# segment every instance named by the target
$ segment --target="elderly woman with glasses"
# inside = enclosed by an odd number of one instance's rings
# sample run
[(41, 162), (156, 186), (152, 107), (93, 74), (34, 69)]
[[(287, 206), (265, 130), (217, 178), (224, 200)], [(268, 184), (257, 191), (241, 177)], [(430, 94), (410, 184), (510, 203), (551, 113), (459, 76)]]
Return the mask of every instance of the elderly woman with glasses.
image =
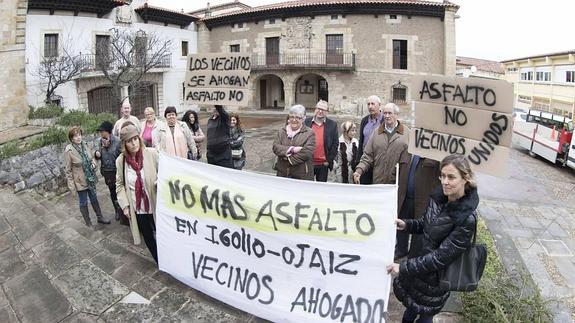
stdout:
[(288, 124), (280, 129), (273, 144), (273, 152), (278, 157), (274, 167), (277, 172), (276, 176), (298, 179), (313, 180), (314, 172), (312, 156), (315, 148), (315, 136), (312, 130), (308, 127), (304, 125), (305, 109), (302, 105), (296, 105), (289, 108)]

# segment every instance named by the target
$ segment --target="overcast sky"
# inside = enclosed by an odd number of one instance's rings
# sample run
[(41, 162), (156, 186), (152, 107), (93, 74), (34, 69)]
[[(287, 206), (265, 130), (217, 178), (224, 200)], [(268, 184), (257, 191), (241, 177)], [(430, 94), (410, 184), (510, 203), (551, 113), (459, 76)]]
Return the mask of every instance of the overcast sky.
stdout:
[[(456, 35), (457, 55), (494, 60), (502, 60), (575, 49), (575, 30), (574, 26), (575, 0), (552, 0), (538, 1), (516, 0), (451, 0), (460, 6), (456, 23)], [(178, 10), (191, 11), (205, 7), (208, 1), (178, 0), (148, 0), (150, 5)], [(272, 0), (245, 0), (240, 1), (251, 6), (255, 6), (279, 2)], [(230, 2), (232, 0), (211, 0), (211, 5)]]

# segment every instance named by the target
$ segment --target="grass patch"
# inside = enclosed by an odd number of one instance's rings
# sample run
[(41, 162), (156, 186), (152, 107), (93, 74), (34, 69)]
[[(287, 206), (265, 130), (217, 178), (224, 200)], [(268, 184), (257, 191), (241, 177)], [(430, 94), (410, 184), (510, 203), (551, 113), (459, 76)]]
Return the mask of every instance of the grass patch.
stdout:
[(28, 118), (31, 119), (46, 119), (53, 118), (61, 116), (64, 112), (64, 108), (56, 105), (45, 105), (47, 106), (37, 108), (32, 106), (28, 106), (30, 107)]
[(488, 256), (484, 274), (477, 290), (469, 293), (461, 293), (465, 322), (551, 322), (553, 317), (547, 306), (548, 301), (543, 299), (537, 287), (533, 285), (527, 273), (507, 273), (499, 258), (492, 238), (483, 220), (481, 218), (478, 224), (477, 241), (486, 245), (488, 250)]
[(20, 154), (20, 145), (18, 141), (16, 140), (12, 140), (0, 146), (0, 160), (3, 160)]

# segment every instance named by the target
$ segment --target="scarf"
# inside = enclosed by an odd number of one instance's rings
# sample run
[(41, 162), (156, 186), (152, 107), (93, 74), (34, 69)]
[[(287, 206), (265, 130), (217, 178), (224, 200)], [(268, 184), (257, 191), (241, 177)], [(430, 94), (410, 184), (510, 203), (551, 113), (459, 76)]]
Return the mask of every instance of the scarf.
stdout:
[(135, 160), (130, 154), (126, 154), (125, 158), (126, 162), (136, 173), (137, 177), (135, 185), (136, 205), (136, 210), (141, 210), (141, 203), (143, 200), (144, 206), (145, 213), (149, 213), (149, 201), (143, 187), (143, 180), (141, 176), (141, 170), (143, 167), (143, 157), (142, 148), (136, 153)]
[(87, 148), (85, 142), (81, 142), (80, 145), (72, 144), (72, 145), (76, 150), (79, 154), (82, 160), (82, 166), (83, 170), (86, 180), (88, 186), (90, 190), (95, 190), (96, 180), (96, 176), (92, 167), (92, 163), (89, 157), (87, 152)]
[(287, 125), (286, 128), (287, 136), (290, 140), (294, 138), (301, 130), (303, 126), (299, 128), (296, 130), (292, 130), (290, 125)]
[(166, 147), (166, 151), (169, 155), (183, 158), (187, 158), (188, 148), (187, 141), (182, 128), (177, 120), (174, 127), (173, 135), (169, 125), (166, 124), (166, 140), (167, 138)]

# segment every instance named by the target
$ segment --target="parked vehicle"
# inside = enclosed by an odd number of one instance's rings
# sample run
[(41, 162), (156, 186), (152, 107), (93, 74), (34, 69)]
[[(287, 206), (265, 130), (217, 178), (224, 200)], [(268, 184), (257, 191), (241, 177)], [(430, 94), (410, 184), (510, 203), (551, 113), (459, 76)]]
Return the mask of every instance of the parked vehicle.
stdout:
[(575, 139), (573, 135), (573, 120), (563, 116), (537, 110), (531, 109), (527, 112), (526, 122), (514, 122), (513, 131), (512, 142), (516, 145), (528, 150), (531, 156), (538, 155), (552, 162), (575, 169)]

